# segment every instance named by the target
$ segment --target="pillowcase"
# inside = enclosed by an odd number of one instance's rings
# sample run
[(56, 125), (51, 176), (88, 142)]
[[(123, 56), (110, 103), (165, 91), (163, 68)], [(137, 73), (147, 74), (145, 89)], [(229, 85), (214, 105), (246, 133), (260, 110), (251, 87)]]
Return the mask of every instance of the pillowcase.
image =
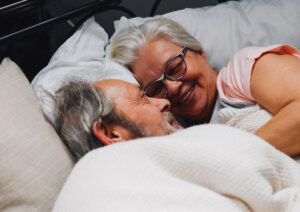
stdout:
[(0, 130), (1, 134), (0, 143), (0, 211), (19, 211), (30, 212), (51, 211), (53, 205), (60, 190), (73, 166), (73, 163), (68, 152), (53, 128), (46, 120), (39, 105), (32, 89), (27, 79), (18, 66), (6, 57), (0, 65), (0, 109), (1, 113), (0, 124)]
[(105, 46), (108, 42), (108, 35), (100, 25), (95, 22), (94, 18), (90, 18), (85, 22), (81, 28), (74, 33), (56, 52), (51, 59), (48, 65), (36, 75), (31, 84), (35, 92), (39, 102), (43, 110), (50, 122), (54, 125), (55, 117), (53, 100), (46, 94), (45, 90), (53, 94), (67, 81), (74, 79), (75, 80), (79, 79), (84, 80), (90, 83), (109, 78), (121, 79), (133, 83), (137, 83), (133, 76), (125, 68), (109, 59), (104, 59), (105, 52), (104, 50)]
[[(300, 0), (243, 0), (241, 1), (232, 1), (217, 5), (194, 9), (185, 9), (165, 14), (157, 17), (163, 17), (171, 19), (180, 24), (201, 43), (208, 59), (209, 63), (218, 71), (225, 66), (237, 51), (246, 46), (263, 46), (275, 44), (288, 44), (300, 49), (300, 29), (299, 25), (300, 15)], [(139, 25), (153, 18), (140, 18), (140, 17), (129, 19), (123, 17), (114, 23), (116, 32), (129, 25)]]

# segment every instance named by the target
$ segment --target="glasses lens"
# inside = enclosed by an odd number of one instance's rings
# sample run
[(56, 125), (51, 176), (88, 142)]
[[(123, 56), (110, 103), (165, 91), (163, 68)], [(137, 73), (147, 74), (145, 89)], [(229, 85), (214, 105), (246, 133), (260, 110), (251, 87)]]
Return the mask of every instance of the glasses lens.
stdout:
[(165, 73), (169, 78), (176, 79), (184, 75), (185, 71), (185, 64), (184, 60), (181, 56), (177, 56), (179, 57), (176, 57), (171, 61), (170, 62), (166, 67)]
[(166, 93), (166, 88), (163, 83), (162, 81), (157, 81), (159, 82), (156, 82), (149, 87), (146, 91), (146, 95), (150, 97), (160, 98), (164, 98)]

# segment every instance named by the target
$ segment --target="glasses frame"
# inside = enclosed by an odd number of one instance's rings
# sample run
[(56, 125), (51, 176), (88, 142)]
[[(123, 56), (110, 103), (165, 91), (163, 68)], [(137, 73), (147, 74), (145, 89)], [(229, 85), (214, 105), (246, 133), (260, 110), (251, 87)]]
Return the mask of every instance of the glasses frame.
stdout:
[[(180, 79), (185, 75), (187, 70), (187, 66), (186, 62), (184, 58), (185, 54), (188, 49), (188, 47), (183, 47), (182, 51), (171, 59), (166, 65), (166, 66), (162, 75), (156, 80), (151, 83), (145, 88), (145, 92), (146, 96), (153, 97), (148, 94), (149, 89), (155, 84), (157, 83), (161, 83), (165, 88), (165, 93), (163, 97), (164, 98), (166, 98), (168, 94), (168, 90), (166, 85), (163, 80), (166, 79), (173, 81), (179, 80)], [(167, 76), (166, 71), (169, 65), (178, 57), (180, 57), (184, 63), (185, 65), (185, 69), (183, 73), (178, 77), (174, 78), (169, 76)]]

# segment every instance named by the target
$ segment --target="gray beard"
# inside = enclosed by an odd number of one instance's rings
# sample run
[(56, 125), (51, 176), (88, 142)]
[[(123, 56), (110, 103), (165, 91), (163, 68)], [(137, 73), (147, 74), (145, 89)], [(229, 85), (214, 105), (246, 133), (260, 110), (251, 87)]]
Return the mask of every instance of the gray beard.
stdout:
[[(148, 134), (146, 129), (140, 124), (136, 123), (125, 117), (122, 117), (121, 125), (125, 128), (128, 129), (132, 136), (136, 138), (140, 138), (145, 137), (154, 136), (156, 135), (150, 135)], [(163, 119), (167, 128), (168, 129), (164, 129), (163, 132), (164, 135), (168, 135), (177, 131), (179, 130), (177, 129), (176, 129), (169, 123), (173, 123), (175, 118), (174, 117), (171, 112), (164, 112), (163, 115)], [(153, 124), (155, 124), (154, 122)]]
[(171, 123), (175, 122), (175, 118), (171, 112), (164, 112), (163, 114), (163, 118), (165, 122), (168, 129), (167, 129), (165, 133), (166, 135), (171, 134), (179, 130), (179, 129), (174, 128), (171, 124)]

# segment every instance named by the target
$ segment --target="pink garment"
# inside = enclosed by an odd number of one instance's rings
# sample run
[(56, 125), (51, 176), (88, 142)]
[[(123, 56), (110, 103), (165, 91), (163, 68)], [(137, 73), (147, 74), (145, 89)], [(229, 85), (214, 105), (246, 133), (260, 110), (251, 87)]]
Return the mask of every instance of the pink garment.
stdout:
[(227, 66), (222, 68), (219, 73), (217, 80), (217, 87), (219, 95), (220, 100), (224, 100), (233, 103), (238, 103), (242, 102), (251, 103), (255, 103), (255, 100), (251, 94), (250, 89), (250, 82), (252, 70), (256, 60), (263, 54), (267, 53), (288, 54), (293, 55), (300, 58), (300, 52), (296, 49), (288, 45), (271, 45), (273, 46), (261, 47), (247, 47), (237, 52)]

